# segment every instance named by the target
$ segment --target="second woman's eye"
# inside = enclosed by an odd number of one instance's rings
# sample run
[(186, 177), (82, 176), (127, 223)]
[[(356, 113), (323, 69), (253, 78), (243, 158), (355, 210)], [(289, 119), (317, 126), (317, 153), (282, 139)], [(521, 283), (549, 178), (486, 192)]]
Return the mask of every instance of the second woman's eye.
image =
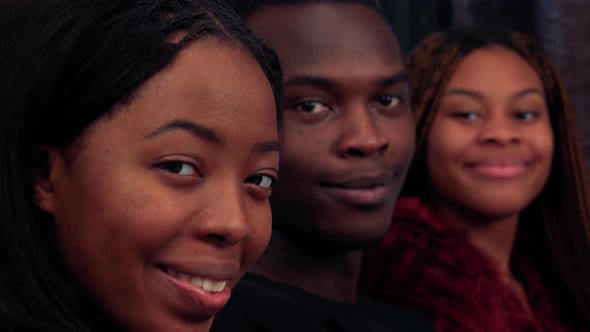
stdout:
[(459, 111), (451, 114), (452, 117), (465, 121), (473, 121), (481, 118), (481, 114), (477, 112), (471, 111)]
[(181, 161), (166, 161), (155, 165), (159, 168), (165, 171), (179, 175), (185, 176), (189, 176), (197, 174), (196, 167), (190, 163)]
[(514, 113), (514, 117), (518, 120), (525, 121), (530, 121), (539, 117), (539, 113), (534, 111), (518, 111)]
[(294, 108), (305, 113), (317, 113), (324, 112), (330, 110), (329, 106), (328, 106), (324, 103), (320, 101), (308, 100), (310, 101), (306, 101), (300, 102), (294, 105)]
[(258, 186), (262, 188), (270, 188), (275, 181), (276, 180), (273, 176), (266, 174), (256, 174), (256, 175), (249, 177), (246, 181)]

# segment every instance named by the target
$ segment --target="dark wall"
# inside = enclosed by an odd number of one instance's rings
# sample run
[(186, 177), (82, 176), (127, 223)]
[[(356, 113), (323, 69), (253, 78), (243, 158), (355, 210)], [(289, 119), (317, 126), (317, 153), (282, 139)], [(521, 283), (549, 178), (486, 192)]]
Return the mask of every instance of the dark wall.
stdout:
[(406, 54), (421, 40), (432, 31), (443, 30), (450, 26), (452, 17), (450, 1), (433, 0), (382, 0), (381, 2), (386, 16), (398, 38), (403, 53)]
[(559, 3), (559, 11), (560, 17), (559, 32), (561, 36), (560, 48), (557, 53), (560, 66), (564, 75), (564, 79), (570, 93), (578, 115), (577, 120), (579, 126), (581, 130), (583, 142), (585, 147), (586, 159), (590, 168), (590, 114), (589, 110), (590, 106), (590, 14), (590, 3), (586, 0), (566, 0)]

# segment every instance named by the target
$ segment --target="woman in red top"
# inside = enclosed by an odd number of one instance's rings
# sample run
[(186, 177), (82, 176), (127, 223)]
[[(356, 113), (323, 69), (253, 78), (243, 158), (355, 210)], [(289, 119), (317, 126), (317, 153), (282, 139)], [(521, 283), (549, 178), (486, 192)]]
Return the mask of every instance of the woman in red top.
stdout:
[(413, 52), (408, 62), (413, 107), (417, 124), (417, 146), (416, 157), (400, 200), (397, 205), (391, 230), (380, 245), (366, 253), (361, 288), (367, 293), (386, 301), (412, 306), (429, 315), (438, 331), (590, 331), (590, 265), (587, 259), (590, 252), (590, 214), (589, 191), (573, 114), (555, 65), (533, 42), (520, 34), (494, 29), (459, 29), (430, 36)]

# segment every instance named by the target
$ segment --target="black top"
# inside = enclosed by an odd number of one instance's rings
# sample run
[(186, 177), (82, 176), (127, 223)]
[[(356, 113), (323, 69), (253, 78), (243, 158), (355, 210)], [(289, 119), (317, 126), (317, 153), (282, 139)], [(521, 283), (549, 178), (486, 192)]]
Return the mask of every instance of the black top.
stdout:
[(328, 301), (287, 284), (278, 283), (261, 276), (253, 274), (246, 274), (233, 291), (229, 303), (216, 315), (211, 332), (253, 331), (302, 332), (354, 331), (365, 332), (379, 332), (383, 331), (394, 332), (430, 332), (434, 331), (426, 319), (412, 311), (384, 304), (366, 297), (359, 297), (355, 304), (345, 304)]

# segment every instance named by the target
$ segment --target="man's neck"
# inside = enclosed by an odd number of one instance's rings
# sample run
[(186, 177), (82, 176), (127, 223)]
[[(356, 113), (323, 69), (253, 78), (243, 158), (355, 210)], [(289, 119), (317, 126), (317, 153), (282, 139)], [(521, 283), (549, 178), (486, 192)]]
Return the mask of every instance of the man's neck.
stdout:
[(277, 232), (273, 232), (270, 242), (265, 252), (259, 259), (252, 272), (266, 277), (274, 281), (289, 284), (317, 296), (330, 301), (341, 303), (354, 303), (357, 295), (357, 284), (361, 263), (362, 251), (339, 252), (329, 255), (321, 255), (306, 251), (295, 245), (291, 240)]

